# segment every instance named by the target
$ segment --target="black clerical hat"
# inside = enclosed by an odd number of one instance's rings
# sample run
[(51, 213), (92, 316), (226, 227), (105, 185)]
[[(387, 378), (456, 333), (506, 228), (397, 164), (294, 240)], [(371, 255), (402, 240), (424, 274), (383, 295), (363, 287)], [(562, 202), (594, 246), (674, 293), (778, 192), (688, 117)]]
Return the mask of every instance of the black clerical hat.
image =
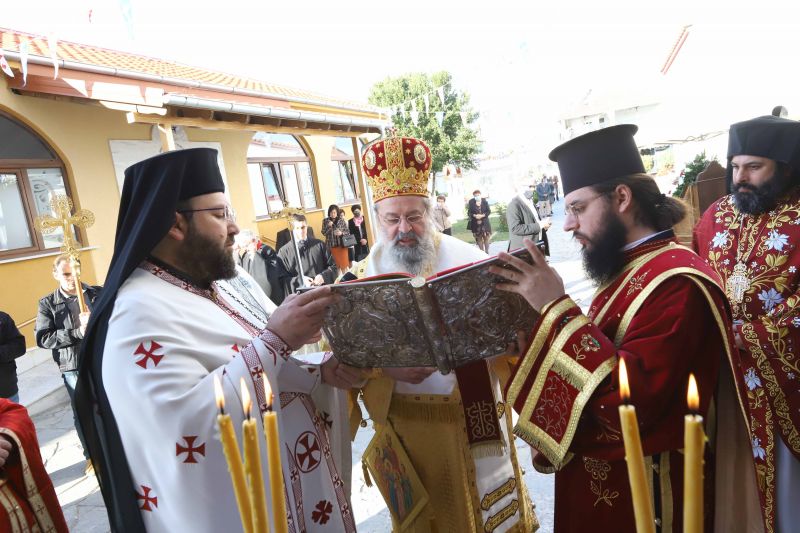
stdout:
[(629, 124), (622, 124), (590, 132), (565, 142), (550, 152), (549, 158), (558, 164), (565, 195), (580, 188), (597, 184), (618, 177), (645, 172), (644, 166), (633, 136), (638, 130), (637, 126)]
[(196, 196), (217, 192), (224, 192), (225, 188), (217, 160), (217, 150), (208, 148), (193, 148), (189, 149), (166, 152), (139, 162), (129, 167), (125, 171), (126, 180), (150, 180), (162, 178), (179, 180), (180, 184), (178, 199), (183, 200)]
[(762, 157), (788, 164), (797, 170), (800, 165), (800, 122), (784, 118), (769, 115), (756, 118), (731, 125), (729, 133), (728, 150), (728, 159), (738, 155), (748, 155)]

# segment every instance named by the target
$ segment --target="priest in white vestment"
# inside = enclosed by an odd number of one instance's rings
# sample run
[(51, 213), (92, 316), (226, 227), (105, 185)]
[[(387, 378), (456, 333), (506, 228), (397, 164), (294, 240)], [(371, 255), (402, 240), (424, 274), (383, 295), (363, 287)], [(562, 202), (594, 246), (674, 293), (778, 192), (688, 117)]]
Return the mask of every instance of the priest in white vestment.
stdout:
[[(240, 384), (242, 380), (253, 398), (259, 436), (263, 435), (262, 415), (267, 409), (263, 379), (276, 392), (273, 408), (278, 414), (286, 516), (275, 516), (270, 525), (274, 532), (276, 522), (288, 523), (288, 531), (356, 531), (348, 496), (332, 455), (325, 415), (318, 411), (310, 395), (324, 382), (348, 388), (360, 375), (331, 357), (308, 364), (293, 357), (292, 351), (317, 338), (325, 311), (333, 297), (326, 287), (290, 297), (274, 310), (259, 291), (241, 290), (253, 282), (237, 276), (230, 248), (238, 228), (226, 197), (214, 149), (193, 149), (165, 153), (127, 168), (114, 251), (103, 299), (98, 301), (84, 342), (78, 386), (79, 407), (113, 531), (228, 532), (243, 530), (217, 428), (213, 378), (223, 383), (226, 411), (232, 417), (240, 446), (243, 417)], [(269, 480), (266, 445), (261, 439), (261, 455), (264, 479)], [(268, 505), (272, 503), (268, 481), (265, 488)]]
[[(364, 403), (378, 435), (372, 443), (390, 432), (397, 435), (398, 443), (410, 460), (398, 470), (419, 478), (428, 496), (427, 504), (399, 506), (397, 497), (389, 499), (395, 531), (422, 533), (453, 531), (466, 533), (484, 531), (529, 533), (539, 528), (519, 467), (510, 423), (511, 411), (503, 400), (503, 387), (510, 374), (510, 359), (501, 355), (488, 361), (479, 360), (445, 375), (432, 368), (386, 368), (375, 371), (362, 390)], [(436, 231), (432, 219), (427, 185), (432, 153), (424, 142), (414, 138), (392, 137), (376, 141), (365, 148), (362, 158), (374, 197), (379, 240), (365, 259), (353, 267), (353, 274), (358, 278), (401, 272), (424, 277), (487, 258), (486, 254), (470, 244)], [(370, 466), (373, 471), (381, 471), (380, 465)], [(470, 306), (476, 303), (465, 301), (461, 305)]]

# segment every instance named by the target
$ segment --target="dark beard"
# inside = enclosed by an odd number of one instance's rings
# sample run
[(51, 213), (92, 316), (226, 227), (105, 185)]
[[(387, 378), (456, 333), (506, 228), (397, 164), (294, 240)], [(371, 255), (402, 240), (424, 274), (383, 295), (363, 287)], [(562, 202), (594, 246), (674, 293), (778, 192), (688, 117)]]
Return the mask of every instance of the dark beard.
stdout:
[(777, 171), (772, 177), (760, 186), (756, 186), (749, 184), (734, 185), (733, 194), (733, 202), (737, 209), (745, 214), (756, 215), (772, 210), (777, 205), (778, 201), (785, 193), (791, 182), (791, 177)]
[(214, 281), (222, 279), (231, 279), (237, 276), (235, 261), (232, 254), (225, 250), (225, 246), (220, 247), (216, 241), (206, 237), (195, 231), (194, 225), (190, 223), (186, 237), (178, 252), (178, 257), (181, 264), (179, 267), (201, 287), (207, 287)]
[[(582, 252), (583, 258), (583, 264), (587, 274), (596, 284), (601, 285), (611, 281), (622, 269), (626, 262), (624, 248), (626, 241), (626, 231), (621, 219), (609, 212), (608, 220), (602, 232), (589, 241)], [(580, 236), (588, 240), (588, 236), (575, 232)]]

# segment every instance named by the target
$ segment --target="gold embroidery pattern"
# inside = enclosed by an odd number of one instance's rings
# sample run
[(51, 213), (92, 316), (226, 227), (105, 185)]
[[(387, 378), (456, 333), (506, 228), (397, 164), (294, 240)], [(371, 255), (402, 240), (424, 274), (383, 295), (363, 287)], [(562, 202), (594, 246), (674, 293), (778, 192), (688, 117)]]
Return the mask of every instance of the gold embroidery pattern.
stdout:
[(499, 487), (493, 491), (485, 495), (484, 496), (481, 501), (481, 509), (487, 511), (505, 496), (512, 493), (516, 487), (516, 478), (511, 477)]
[(519, 501), (515, 498), (510, 504), (488, 519), (484, 525), (484, 530), (486, 533), (490, 533), (502, 523), (512, 517), (519, 510)]
[(486, 401), (480, 402), (473, 402), (470, 406), (465, 408), (465, 412), (469, 419), (467, 425), (471, 430), (473, 439), (483, 438), (496, 435), (497, 429), (493, 421), (493, 413), (495, 408), (492, 402)]
[(502, 402), (497, 402), (496, 408), (497, 412), (497, 415), (498, 419), (501, 419), (505, 413), (505, 404)]
[[(775, 289), (779, 294), (791, 292), (787, 270), (787, 264), (792, 247), (785, 242), (786, 235), (779, 234), (779, 230), (786, 224), (791, 224), (800, 217), (800, 204), (796, 201), (779, 205), (775, 210), (755, 218), (748, 215), (743, 221), (730, 196), (718, 202), (715, 214), (716, 225), (724, 225), (725, 230), (717, 233), (711, 243), (707, 243), (708, 249), (707, 258), (710, 265), (722, 279), (723, 286), (727, 287), (735, 265), (741, 263), (747, 267), (749, 285), (742, 301), (732, 306), (734, 318), (746, 321), (752, 321), (758, 317), (753, 313), (761, 310), (758, 300), (754, 300), (759, 292)], [(750, 251), (737, 262), (736, 251), (737, 246)], [(734, 230), (738, 230), (738, 241), (734, 237)], [(762, 217), (770, 217), (766, 221)]]
[(604, 503), (610, 507), (613, 507), (613, 500), (619, 497), (619, 492), (610, 490), (603, 487), (603, 482), (607, 480), (608, 474), (611, 469), (610, 463), (606, 461), (587, 457), (583, 457), (584, 466), (586, 471), (591, 475), (592, 479), (590, 482), (590, 491), (597, 497), (593, 505), (595, 508), (600, 502)]
[(588, 333), (584, 333), (581, 337), (580, 345), (573, 343), (572, 348), (575, 360), (579, 361), (584, 359), (587, 352), (597, 352), (600, 348), (600, 342)]
[(637, 291), (641, 291), (643, 287), (642, 283), (648, 274), (650, 273), (651, 269), (648, 269), (647, 271), (640, 274), (631, 278), (628, 283), (628, 289), (626, 293), (626, 297), (632, 294)]

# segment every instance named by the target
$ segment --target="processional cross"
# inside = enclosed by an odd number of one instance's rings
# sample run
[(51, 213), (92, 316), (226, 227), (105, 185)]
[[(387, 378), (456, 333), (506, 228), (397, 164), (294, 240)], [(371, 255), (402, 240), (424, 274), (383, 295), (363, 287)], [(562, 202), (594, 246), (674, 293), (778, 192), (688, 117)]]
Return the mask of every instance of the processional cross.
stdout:
[(82, 313), (88, 311), (84, 298), (80, 277), (80, 251), (71, 226), (82, 228), (88, 228), (94, 224), (95, 216), (90, 210), (82, 209), (72, 215), (73, 203), (67, 195), (54, 195), (50, 203), (51, 208), (54, 216), (45, 215), (35, 218), (35, 228), (43, 234), (50, 234), (60, 227), (63, 231), (63, 243), (61, 247), (62, 252), (69, 255), (76, 287), (79, 306)]

